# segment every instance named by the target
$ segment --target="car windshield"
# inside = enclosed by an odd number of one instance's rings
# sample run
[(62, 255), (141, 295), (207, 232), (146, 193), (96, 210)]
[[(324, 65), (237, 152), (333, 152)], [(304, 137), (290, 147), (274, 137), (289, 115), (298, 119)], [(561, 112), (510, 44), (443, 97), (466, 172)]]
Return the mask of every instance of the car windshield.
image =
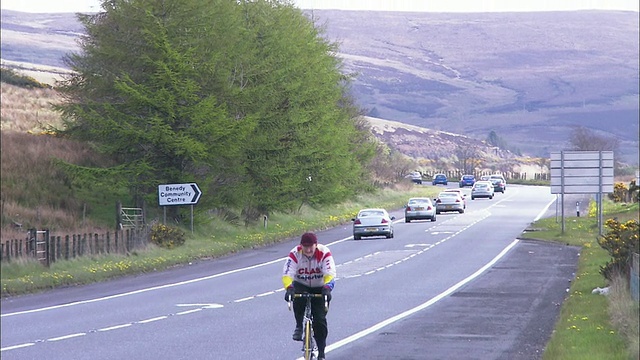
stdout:
[(439, 197), (454, 197), (458, 196), (457, 193), (451, 192), (444, 192), (440, 194)]
[(463, 176), (463, 179), (466, 180), (471, 180), (475, 177), (471, 176)]
[(446, 177), (443, 175), (436, 175), (435, 179), (436, 178), (437, 179), (441, 179)]

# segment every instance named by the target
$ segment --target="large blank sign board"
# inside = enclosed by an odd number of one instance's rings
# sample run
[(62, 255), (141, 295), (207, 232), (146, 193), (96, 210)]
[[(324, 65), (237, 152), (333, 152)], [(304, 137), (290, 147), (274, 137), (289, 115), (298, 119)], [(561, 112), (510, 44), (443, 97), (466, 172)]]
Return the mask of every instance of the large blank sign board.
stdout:
[(551, 153), (550, 165), (551, 169), (551, 194), (587, 194), (612, 193), (614, 186), (614, 160), (612, 151), (562, 151)]

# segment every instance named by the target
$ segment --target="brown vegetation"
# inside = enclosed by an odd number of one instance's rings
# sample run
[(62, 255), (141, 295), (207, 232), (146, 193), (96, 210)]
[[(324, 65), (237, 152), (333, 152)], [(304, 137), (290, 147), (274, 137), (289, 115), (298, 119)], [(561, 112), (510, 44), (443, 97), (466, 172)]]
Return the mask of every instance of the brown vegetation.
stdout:
[(33, 227), (73, 231), (99, 227), (83, 217), (83, 213), (86, 209), (86, 205), (72, 193), (68, 177), (54, 165), (54, 158), (73, 164), (101, 164), (107, 161), (86, 144), (54, 136), (45, 132), (51, 125), (60, 126), (60, 116), (51, 108), (51, 104), (60, 100), (55, 90), (45, 89), (28, 90), (2, 83), (2, 101), (1, 106), (2, 130), (0, 134), (1, 152), (0, 180), (1, 184), (1, 220), (2, 240), (24, 237), (28, 228)]
[(57, 92), (52, 89), (38, 89), (28, 90), (2, 82), (1, 87), (2, 101), (0, 114), (1, 120), (0, 130), (5, 131), (34, 132), (46, 131), (51, 126), (60, 126), (60, 115), (53, 110), (51, 105), (59, 103), (61, 99)]

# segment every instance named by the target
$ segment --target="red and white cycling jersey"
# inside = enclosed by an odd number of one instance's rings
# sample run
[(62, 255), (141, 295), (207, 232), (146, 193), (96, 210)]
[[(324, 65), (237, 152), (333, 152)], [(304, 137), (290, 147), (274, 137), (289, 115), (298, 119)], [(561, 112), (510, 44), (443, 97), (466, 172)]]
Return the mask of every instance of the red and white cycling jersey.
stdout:
[(309, 257), (303, 254), (301, 245), (298, 245), (291, 250), (284, 264), (282, 280), (285, 288), (289, 287), (293, 281), (297, 282), (309, 287), (318, 287), (327, 286), (333, 289), (336, 272), (334, 260), (328, 247), (321, 244), (317, 244), (315, 253)]

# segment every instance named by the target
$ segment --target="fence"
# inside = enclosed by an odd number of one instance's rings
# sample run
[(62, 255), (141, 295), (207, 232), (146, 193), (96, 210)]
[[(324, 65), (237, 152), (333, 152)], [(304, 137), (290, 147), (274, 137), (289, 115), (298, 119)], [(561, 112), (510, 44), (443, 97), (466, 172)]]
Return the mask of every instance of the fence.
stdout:
[[(448, 178), (453, 179), (458, 179), (462, 176), (468, 174), (459, 170), (448, 170), (446, 171), (429, 171), (422, 174), (428, 178), (432, 178), (436, 174), (445, 174)], [(520, 180), (528, 180), (528, 173), (510, 172), (503, 172), (500, 174), (504, 175), (507, 180), (513, 179)], [(550, 173), (534, 173), (530, 180), (550, 180)], [(480, 172), (478, 173), (473, 173), (478, 180), (481, 176), (494, 174), (491, 172)]]
[(12, 261), (22, 258), (34, 258), (39, 260), (43, 265), (48, 266), (53, 262), (60, 260), (67, 260), (82, 256), (110, 254), (127, 254), (135, 249), (143, 247), (149, 242), (149, 227), (143, 227), (110, 232), (103, 234), (77, 234), (61, 236), (54, 236), (47, 230), (40, 230), (30, 229), (26, 239), (18, 239), (8, 240), (1, 244), (0, 255), (0, 261)]

